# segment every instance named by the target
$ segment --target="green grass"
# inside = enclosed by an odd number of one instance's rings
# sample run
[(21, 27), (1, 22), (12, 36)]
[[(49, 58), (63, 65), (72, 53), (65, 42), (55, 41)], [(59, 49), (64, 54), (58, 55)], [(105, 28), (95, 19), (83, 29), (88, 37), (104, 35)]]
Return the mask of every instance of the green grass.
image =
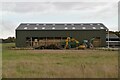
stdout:
[(112, 51), (94, 50), (10, 50), (10, 46), (11, 47), (16, 45), (12, 43), (13, 44), (3, 44), (2, 58), (3, 60), (2, 69), (3, 78), (13, 78), (11, 77), (20, 78), (60, 78), (98, 78), (114, 78), (118, 77), (118, 52), (116, 51)]

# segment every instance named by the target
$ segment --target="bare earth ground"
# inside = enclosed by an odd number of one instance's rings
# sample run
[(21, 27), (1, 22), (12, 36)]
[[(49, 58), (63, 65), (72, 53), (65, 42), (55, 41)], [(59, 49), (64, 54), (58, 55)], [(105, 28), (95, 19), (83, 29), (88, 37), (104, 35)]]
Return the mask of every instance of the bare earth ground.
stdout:
[(118, 76), (118, 51), (113, 51), (95, 50), (56, 50), (12, 50), (8, 49), (8, 46), (14, 46), (14, 44), (3, 44), (3, 49), (2, 56), (3, 60), (2, 67), (2, 76), (5, 78), (117, 78)]

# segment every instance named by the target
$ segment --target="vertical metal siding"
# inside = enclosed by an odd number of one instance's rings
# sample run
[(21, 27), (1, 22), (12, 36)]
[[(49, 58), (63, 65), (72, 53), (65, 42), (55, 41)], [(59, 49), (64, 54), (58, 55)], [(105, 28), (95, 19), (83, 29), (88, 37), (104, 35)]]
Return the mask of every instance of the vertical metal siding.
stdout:
[(81, 43), (83, 40), (84, 39), (88, 39), (88, 40), (94, 37), (100, 37), (101, 39), (101, 46), (106, 46), (106, 31), (104, 30), (50, 30), (52, 31), (48, 30), (41, 31), (39, 30), (25, 30), (27, 31), (23, 30), (16, 30), (16, 39), (17, 37), (16, 43), (16, 47), (25, 47), (26, 45), (26, 37), (68, 37), (69, 36), (74, 38), (80, 41)]

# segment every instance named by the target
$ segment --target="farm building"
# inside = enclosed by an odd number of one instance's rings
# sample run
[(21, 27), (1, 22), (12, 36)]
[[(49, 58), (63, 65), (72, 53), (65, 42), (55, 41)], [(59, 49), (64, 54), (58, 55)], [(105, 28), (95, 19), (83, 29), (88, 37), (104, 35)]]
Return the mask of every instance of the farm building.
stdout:
[(106, 36), (106, 45), (108, 45), (108, 41), (109, 43), (110, 48), (111, 47), (120, 47), (120, 38), (115, 34), (111, 33), (110, 35), (109, 33), (109, 41), (108, 40), (108, 33)]
[[(50, 43), (56, 43), (54, 42), (58, 43), (57, 42), (65, 41), (67, 37), (71, 37), (77, 40), (81, 43), (84, 41), (82, 40), (89, 40), (93, 38), (96, 38), (93, 41), (93, 45), (96, 47), (102, 47), (106, 46), (106, 30), (108, 30), (107, 27), (106, 27), (101, 23), (21, 23), (16, 30), (16, 47), (32, 47), (44, 44), (48, 45)], [(49, 42), (49, 43), (45, 43), (48, 42)]]

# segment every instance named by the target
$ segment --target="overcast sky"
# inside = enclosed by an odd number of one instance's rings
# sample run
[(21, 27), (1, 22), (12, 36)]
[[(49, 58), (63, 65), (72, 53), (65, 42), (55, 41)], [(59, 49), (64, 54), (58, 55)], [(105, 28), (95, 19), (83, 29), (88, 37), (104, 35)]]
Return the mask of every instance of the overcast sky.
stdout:
[(26, 22), (26, 23), (30, 22), (34, 23), (45, 22), (72, 22), (89, 23), (102, 23), (111, 30), (116, 31), (118, 30), (118, 4), (117, 0), (116, 1), (110, 0), (113, 2), (108, 1), (108, 0), (100, 2), (94, 2), (96, 1), (88, 2), (74, 2), (76, 1), (68, 2), (56, 2), (52, 1), (40, 2), (11, 2), (8, 0), (10, 2), (2, 2), (2, 9), (0, 9), (0, 17), (2, 17), (1, 21), (3, 22), (1, 23), (0, 24), (0, 30), (1, 28), (0, 38), (6, 38), (10, 36), (15, 36), (15, 30), (20, 23)]

